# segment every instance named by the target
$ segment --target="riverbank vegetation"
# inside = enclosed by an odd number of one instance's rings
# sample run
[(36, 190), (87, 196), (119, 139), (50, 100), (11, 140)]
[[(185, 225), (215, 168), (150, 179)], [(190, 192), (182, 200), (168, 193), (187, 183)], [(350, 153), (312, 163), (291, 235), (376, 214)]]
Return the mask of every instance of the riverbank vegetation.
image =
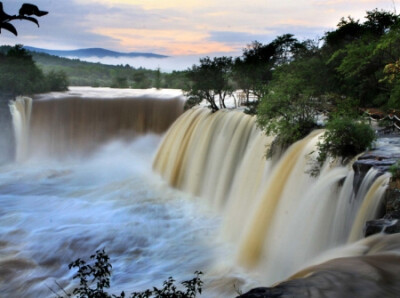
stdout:
[[(246, 113), (257, 114), (257, 124), (268, 134), (277, 135), (275, 145), (284, 148), (308, 134), (312, 130), (324, 123), (327, 130), (324, 136), (324, 140), (339, 141), (339, 136), (345, 136), (341, 131), (344, 122), (355, 129), (349, 130), (355, 135), (340, 138), (343, 145), (340, 150), (328, 143), (319, 146), (321, 160), (328, 156), (337, 157), (338, 151), (345, 161), (349, 156), (364, 150), (372, 143), (371, 133), (366, 131), (369, 126), (363, 120), (361, 111), (376, 108), (389, 114), (400, 109), (400, 17), (394, 12), (376, 10), (366, 12), (364, 21), (356, 20), (350, 17), (340, 19), (335, 30), (325, 32), (321, 39), (300, 41), (293, 35), (288, 33), (277, 37), (266, 45), (254, 40), (244, 49), (240, 57), (205, 57), (200, 59), (199, 63), (186, 70), (167, 73), (124, 65), (113, 66), (57, 57), (42, 53), (27, 52), (20, 46), (12, 48), (5, 46), (0, 47), (0, 92), (8, 92), (12, 94), (25, 94), (66, 89), (68, 84), (75, 85), (103, 86), (121, 88), (176, 88), (185, 90), (188, 99), (184, 108), (190, 108), (204, 102), (214, 111), (228, 107), (225, 100), (229, 97), (233, 97), (236, 103), (246, 106)], [(351, 149), (344, 139), (356, 142)], [(368, 135), (367, 142), (354, 141), (359, 140)], [(321, 121), (321, 114), (326, 120)]]
[[(324, 123), (326, 130), (318, 146), (320, 163), (328, 157), (341, 157), (343, 162), (368, 148), (375, 139), (374, 132), (362, 116), (362, 112), (374, 108), (389, 113), (400, 110), (400, 17), (396, 13), (377, 10), (367, 11), (363, 22), (350, 17), (341, 19), (334, 30), (326, 32), (321, 39), (300, 41), (291, 34), (280, 35), (267, 45), (254, 41), (245, 48), (241, 57), (234, 59), (227, 57), (200, 60), (200, 64), (192, 67), (187, 74), (190, 84), (187, 93), (189, 97), (188, 107), (195, 105), (204, 100), (208, 102), (211, 109), (215, 111), (225, 107), (224, 101), (215, 102), (224, 92), (232, 96), (238, 95), (232, 90), (241, 90), (248, 113), (257, 114), (257, 124), (268, 134), (273, 134), (277, 137), (274, 145), (284, 148), (307, 135), (312, 130)], [(202, 71), (205, 75), (210, 69), (210, 64), (218, 70), (213, 73), (217, 78), (210, 79), (211, 75), (195, 76)], [(218, 60), (227, 61), (223, 66), (219, 66)]]
[[(86, 62), (78, 59), (71, 59), (59, 57), (43, 53), (35, 52), (25, 50), (31, 57), (37, 67), (46, 75), (56, 73), (63, 73), (67, 77), (69, 85), (74, 86), (109, 87), (120, 88), (132, 88), (143, 89), (155, 87), (160, 88), (183, 89), (185, 86), (185, 71), (167, 73), (163, 73), (158, 70), (152, 70), (141, 68), (136, 68), (127, 64), (123, 65), (107, 65), (99, 63)], [(7, 57), (7, 53), (14, 47), (8, 46), (0, 46), (0, 54)]]
[(57, 71), (53, 70), (45, 73), (37, 66), (29, 52), (24, 49), (21, 45), (16, 45), (18, 46), (8, 48), (7, 52), (0, 51), (0, 97), (7, 97), (9, 99), (18, 95), (27, 95), (37, 93), (53, 91), (63, 91), (67, 90), (68, 84), (68, 80), (66, 74), (62, 71)]

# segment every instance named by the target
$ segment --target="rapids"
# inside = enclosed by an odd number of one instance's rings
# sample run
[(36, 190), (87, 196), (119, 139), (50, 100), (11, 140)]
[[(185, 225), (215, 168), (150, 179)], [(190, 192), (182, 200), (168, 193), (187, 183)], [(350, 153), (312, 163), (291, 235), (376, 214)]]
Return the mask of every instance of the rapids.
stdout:
[(192, 203), (193, 199), (188, 195), (171, 188), (151, 172), (151, 159), (161, 137), (154, 135), (145, 135), (130, 143), (115, 141), (102, 146), (90, 158), (73, 162), (39, 161), (3, 166), (0, 171), (0, 297), (55, 297), (49, 288), (62, 294), (56, 283), (60, 284), (69, 293), (72, 288), (72, 271), (68, 271), (68, 263), (80, 257), (86, 259), (98, 249), (104, 248), (109, 255), (113, 266), (112, 293), (119, 294), (123, 289), (128, 293), (158, 286), (170, 276), (180, 281), (192, 278), (195, 269), (208, 272), (224, 245), (217, 238), (218, 217), (199, 212)]
[[(325, 165), (317, 178), (309, 175), (315, 155), (315, 148), (322, 131), (316, 131), (293, 145), (283, 155), (265, 159), (265, 151), (274, 139), (262, 134), (255, 125), (254, 118), (237, 111), (222, 111), (212, 114), (206, 109), (191, 109), (175, 120), (182, 112), (182, 98), (180, 92), (123, 90), (117, 91), (104, 88), (73, 88), (70, 92), (45, 94), (33, 100), (22, 98), (10, 104), (16, 140), (16, 162), (0, 166), (0, 297), (54, 297), (53, 291), (59, 291), (57, 283), (69, 292), (74, 287), (67, 264), (79, 257), (86, 258), (98, 249), (105, 248), (113, 263), (112, 292), (116, 294), (123, 290), (128, 293), (158, 286), (171, 275), (178, 281), (191, 278), (196, 270), (204, 271), (205, 297), (232, 297), (257, 285), (268, 286), (291, 277), (306, 277), (320, 269), (335, 272), (339, 284), (345, 281), (343, 270), (337, 273), (335, 268), (343, 268), (343, 257), (355, 258), (354, 263), (373, 264), (379, 274), (395, 274), (397, 267), (385, 273), (382, 267), (389, 259), (395, 261), (400, 251), (397, 237), (381, 236), (361, 240), (364, 221), (376, 217), (390, 176), (371, 169), (355, 192), (353, 185), (355, 174), (351, 167), (343, 167), (333, 161)], [(366, 264), (355, 276), (354, 282), (365, 277)], [(376, 255), (386, 254), (391, 257), (382, 258)]]

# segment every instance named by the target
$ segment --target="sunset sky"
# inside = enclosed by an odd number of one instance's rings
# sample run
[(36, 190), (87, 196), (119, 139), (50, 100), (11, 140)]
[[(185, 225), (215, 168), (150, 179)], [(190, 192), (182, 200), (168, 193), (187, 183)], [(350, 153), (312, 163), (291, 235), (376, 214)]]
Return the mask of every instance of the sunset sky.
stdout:
[[(18, 38), (3, 30), (0, 36), (1, 45), (21, 43), (21, 44), (52, 49), (69, 49), (99, 47), (125, 52), (135, 51), (156, 53), (174, 56), (189, 55), (211, 55), (217, 53), (239, 53), (251, 41), (271, 42), (278, 34), (291, 33), (301, 40), (308, 38), (315, 39), (322, 36), (326, 31), (334, 29), (341, 17), (351, 16), (361, 20), (367, 11), (376, 8), (394, 11), (396, 5), (400, 11), (400, 1), (348, 0), (113, 0), (28, 0), (41, 8), (50, 12), (39, 20), (41, 28), (37, 28), (35, 24), (24, 21), (13, 22), (19, 33)], [(23, 1), (8, 0), (3, 2), (4, 10), (9, 14), (16, 14)]]

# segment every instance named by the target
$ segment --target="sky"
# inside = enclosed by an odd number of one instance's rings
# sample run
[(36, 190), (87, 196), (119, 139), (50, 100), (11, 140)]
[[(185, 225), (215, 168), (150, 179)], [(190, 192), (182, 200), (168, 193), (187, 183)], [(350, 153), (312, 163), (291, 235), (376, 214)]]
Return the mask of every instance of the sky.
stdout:
[[(70, 49), (100, 47), (123, 52), (148, 52), (173, 56), (198, 57), (202, 56), (239, 55), (248, 44), (255, 40), (265, 43), (271, 42), (275, 37), (287, 33), (293, 33), (299, 40), (310, 39), (317, 39), (323, 36), (326, 31), (334, 30), (341, 17), (351, 16), (362, 21), (366, 11), (376, 8), (393, 11), (397, 8), (400, 12), (400, 0), (224, 0), (27, 0), (43, 10), (49, 11), (48, 15), (39, 18), (40, 29), (33, 23), (25, 21), (13, 21), (19, 33), (18, 38), (3, 29), (0, 35), (0, 44), (20, 44), (51, 49)], [(7, 0), (3, 2), (4, 12), (15, 15), (24, 1)]]

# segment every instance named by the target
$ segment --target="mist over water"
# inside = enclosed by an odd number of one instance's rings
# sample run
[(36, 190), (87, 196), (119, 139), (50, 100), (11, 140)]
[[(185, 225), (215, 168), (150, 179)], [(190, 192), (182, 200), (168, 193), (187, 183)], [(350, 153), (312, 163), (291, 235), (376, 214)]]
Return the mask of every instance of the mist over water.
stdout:
[[(69, 93), (54, 93), (40, 96), (35, 101), (20, 99), (10, 105), (13, 114), (16, 137), (17, 162), (2, 166), (0, 172), (0, 293), (12, 297), (55, 297), (50, 289), (58, 291), (57, 283), (69, 292), (74, 288), (73, 271), (68, 271), (68, 264), (78, 258), (87, 258), (99, 249), (105, 248), (111, 259), (113, 270), (111, 285), (113, 293), (140, 291), (155, 286), (161, 287), (163, 281), (172, 276), (178, 281), (191, 279), (196, 269), (205, 272), (203, 280), (207, 282), (206, 297), (231, 296), (235, 295), (234, 284), (246, 286), (251, 280), (234, 264), (233, 250), (219, 238), (220, 216), (216, 213), (210, 213), (190, 195), (172, 188), (152, 171), (152, 161), (162, 137), (162, 133), (182, 111), (182, 101), (176, 91), (161, 93), (153, 91), (120, 90), (116, 91), (102, 88), (73, 88)], [(92, 138), (99, 135), (106, 136), (101, 138)], [(129, 133), (120, 135), (121, 130)]]
[(0, 293), (9, 297), (54, 297), (48, 287), (58, 291), (55, 281), (71, 291), (73, 272), (68, 270), (67, 264), (79, 257), (86, 258), (98, 249), (105, 248), (113, 264), (112, 289), (115, 294), (123, 290), (130, 292), (162, 285), (162, 281), (171, 276), (178, 280), (190, 279), (196, 269), (210, 273), (211, 264), (215, 264), (217, 255), (221, 255), (221, 245), (216, 234), (219, 223), (218, 217), (200, 212), (188, 195), (167, 186), (151, 169), (151, 161), (161, 136), (147, 135), (132, 142), (113, 141), (100, 148), (95, 154), (85, 161), (63, 163), (50, 160), (43, 160), (25, 163), (23, 167), (14, 164), (0, 169), (0, 199), (1, 203), (0, 230), (1, 235), (0, 280)]
[[(308, 171), (321, 131), (315, 131), (289, 148), (281, 156), (265, 159), (265, 148), (271, 145), (273, 138), (263, 135), (254, 124), (255, 119), (238, 111), (221, 111), (214, 113), (202, 108), (192, 109), (182, 115), (182, 101), (176, 91), (165, 92), (84, 88), (74, 88), (70, 92), (42, 95), (34, 100), (20, 99), (11, 104), (16, 140), (16, 162), (0, 167), (0, 293), (10, 297), (53, 297), (59, 283), (69, 293), (74, 287), (72, 280), (73, 273), (66, 266), (76, 258), (87, 258), (99, 249), (105, 248), (113, 265), (112, 292), (118, 294), (123, 290), (128, 293), (158, 286), (171, 275), (178, 281), (191, 279), (195, 270), (204, 271), (205, 297), (234, 297), (237, 289), (245, 291), (257, 285), (268, 286), (291, 277), (305, 277), (313, 293), (335, 291), (338, 295), (359, 292), (363, 287), (344, 286), (348, 275), (353, 276), (351, 285), (364, 284), (376, 293), (397, 293), (397, 287), (388, 285), (385, 280), (398, 280), (400, 247), (398, 238), (381, 235), (361, 240), (364, 221), (375, 217), (390, 176), (371, 168), (355, 191), (355, 171), (334, 162), (324, 166), (319, 177), (310, 177)], [(296, 298), (304, 285), (294, 278)], [(376, 277), (373, 281), (368, 280), (371, 269)], [(346, 262), (360, 266), (345, 266)]]

